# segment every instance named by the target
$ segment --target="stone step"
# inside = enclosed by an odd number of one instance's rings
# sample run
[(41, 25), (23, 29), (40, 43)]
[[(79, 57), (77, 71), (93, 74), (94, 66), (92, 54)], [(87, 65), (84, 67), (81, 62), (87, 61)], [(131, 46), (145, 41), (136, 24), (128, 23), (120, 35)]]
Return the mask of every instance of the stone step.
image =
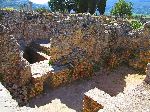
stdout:
[(47, 55), (50, 55), (50, 50), (51, 44), (49, 43), (37, 43), (35, 42), (31, 44), (30, 47), (32, 49), (38, 52), (42, 52)]
[(107, 106), (111, 98), (111, 96), (103, 91), (97, 88), (95, 88), (88, 91), (89, 92), (84, 93), (83, 106), (83, 112), (98, 112), (99, 110), (104, 108), (106, 104)]
[(42, 52), (38, 52), (36, 53), (44, 57), (45, 58), (47, 59), (45, 60), (50, 60), (50, 56)]

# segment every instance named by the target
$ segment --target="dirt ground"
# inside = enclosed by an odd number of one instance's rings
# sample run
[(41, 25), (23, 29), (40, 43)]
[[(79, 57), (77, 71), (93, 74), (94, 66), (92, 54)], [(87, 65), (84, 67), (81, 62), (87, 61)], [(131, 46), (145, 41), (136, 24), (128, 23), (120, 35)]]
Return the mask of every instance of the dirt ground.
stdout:
[(121, 92), (124, 92), (135, 87), (135, 86), (139, 84), (144, 80), (145, 76), (146, 75), (141, 75), (134, 71), (134, 70), (124, 66), (120, 67), (114, 71), (109, 73), (108, 71), (104, 70), (103, 70), (100, 72), (96, 73), (96, 75), (90, 79), (88, 80), (83, 80), (77, 81), (69, 85), (63, 86), (65, 87), (60, 87), (56, 89), (50, 90), (52, 89), (47, 88), (44, 94), (38, 96), (29, 103), (30, 108), (31, 107), (34, 107), (35, 105), (39, 107), (49, 103), (53, 100), (58, 99), (64, 104), (65, 104), (70, 108), (75, 110), (78, 112), (80, 112), (82, 109), (82, 105), (84, 93), (96, 87), (101, 90), (105, 91), (107, 93), (112, 96), (115, 96)]
[(144, 80), (145, 76), (146, 75), (141, 75), (137, 72), (132, 69), (125, 66), (122, 66), (112, 72), (109, 72), (105, 70), (101, 70), (101, 71), (95, 74), (96, 75), (89, 79), (80, 80), (68, 85), (54, 89), (46, 88), (46, 91), (42, 94), (31, 100), (28, 105), (23, 107), (19, 107), (16, 101), (12, 99), (8, 91), (1, 85), (0, 88), (0, 107), (3, 111), (4, 112), (14, 112), (18, 111), (25, 112), (37, 112), (35, 111), (42, 112), (81, 112), (82, 110), (82, 105), (84, 93), (96, 87), (112, 96), (116, 96), (120, 93), (125, 93), (136, 86), (140, 84)]

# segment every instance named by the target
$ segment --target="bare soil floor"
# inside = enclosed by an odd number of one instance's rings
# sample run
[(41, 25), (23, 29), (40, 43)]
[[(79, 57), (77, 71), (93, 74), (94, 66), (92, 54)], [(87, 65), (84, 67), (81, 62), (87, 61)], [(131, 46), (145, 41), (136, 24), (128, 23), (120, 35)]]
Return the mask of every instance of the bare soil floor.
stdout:
[[(138, 85), (142, 83), (145, 77), (145, 75), (141, 75), (137, 72), (132, 69), (125, 66), (121, 66), (112, 72), (109, 72), (105, 70), (101, 70), (100, 72), (96, 73), (96, 75), (91, 78), (78, 81), (68, 85), (54, 89), (46, 88), (45, 92), (42, 94), (31, 100), (27, 106), (25, 107), (21, 107), (20, 110), (16, 110), (19, 111), (23, 111), (23, 112), (27, 111), (34, 112), (32, 111), (47, 112), (76, 112), (74, 111), (81, 112), (82, 110), (82, 105), (84, 93), (96, 87), (104, 91), (110, 95), (113, 96), (119, 95), (117, 94), (121, 93), (125, 93), (131, 89), (133, 89)], [(0, 108), (4, 109), (6, 105), (7, 106), (7, 108), (13, 109), (7, 105), (8, 99), (5, 97), (0, 97)], [(1, 89), (0, 91), (3, 95), (3, 88), (0, 88)], [(14, 108), (18, 109), (19, 108), (18, 106), (14, 107)], [(13, 112), (11, 109), (11, 111), (7, 110), (9, 112)], [(11, 101), (14, 102), (14, 100)]]
[(56, 89), (52, 90), (47, 88), (46, 92), (43, 94), (38, 96), (30, 102), (30, 106), (32, 107), (36, 106), (35, 105), (39, 107), (51, 102), (52, 100), (56, 99), (60, 99), (60, 101), (68, 106), (68, 107), (73, 109), (79, 112), (82, 110), (82, 105), (84, 93), (90, 90), (90, 89), (94, 89), (96, 87), (101, 90), (105, 91), (107, 93), (112, 96), (115, 96), (121, 92), (130, 88), (134, 88), (136, 85), (141, 84), (145, 77), (145, 75), (141, 75), (134, 71), (134, 70), (124, 66), (120, 67), (113, 72), (109, 72), (105, 70), (101, 70), (100, 72), (96, 73), (97, 74), (90, 79), (88, 80), (83, 80), (77, 81), (69, 85), (63, 86), (65, 87), (60, 87)]

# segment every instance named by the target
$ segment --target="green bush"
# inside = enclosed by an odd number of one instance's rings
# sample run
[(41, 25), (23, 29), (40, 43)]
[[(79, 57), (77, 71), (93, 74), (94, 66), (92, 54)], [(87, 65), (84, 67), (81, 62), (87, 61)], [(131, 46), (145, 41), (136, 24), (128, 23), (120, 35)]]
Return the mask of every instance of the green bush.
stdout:
[(2, 10), (9, 11), (11, 11), (16, 10), (14, 8), (10, 7), (5, 7), (7, 8), (2, 8)]
[(0, 20), (2, 20), (3, 16), (4, 15), (0, 14)]
[(100, 14), (104, 14), (106, 5), (106, 1), (108, 0), (49, 0), (48, 3), (49, 6), (52, 12), (59, 12), (64, 13), (69, 12), (73, 9), (76, 13), (84, 13), (89, 12), (90, 14), (94, 14), (96, 9), (98, 8), (98, 9), (100, 13)]
[(131, 6), (133, 6), (131, 2), (127, 2), (124, 0), (119, 0), (115, 5), (111, 11), (111, 14), (116, 16), (123, 17), (130, 17), (132, 15), (132, 11), (133, 7)]
[(35, 11), (44, 13), (45, 12), (49, 12), (49, 10), (43, 7), (44, 8), (39, 8), (35, 9)]
[(49, 64), (50, 67), (53, 63), (52, 62), (52, 61), (49, 60), (48, 64)]
[(143, 24), (140, 22), (136, 20), (134, 20), (130, 22), (133, 29), (138, 29), (142, 28)]

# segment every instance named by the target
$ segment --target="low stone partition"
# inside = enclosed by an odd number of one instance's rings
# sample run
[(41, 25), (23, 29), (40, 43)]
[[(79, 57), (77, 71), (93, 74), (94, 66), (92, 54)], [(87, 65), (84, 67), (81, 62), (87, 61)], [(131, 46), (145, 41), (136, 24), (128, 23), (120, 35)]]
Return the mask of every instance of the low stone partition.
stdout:
[[(49, 80), (49, 85), (54, 88), (55, 87), (61, 86), (62, 85), (67, 84), (79, 79), (87, 78), (92, 76), (92, 68), (90, 64), (89, 66), (89, 64), (85, 62), (82, 62), (78, 64), (73, 68), (69, 67), (72, 65), (63, 66), (59, 67), (61, 66), (56, 67), (57, 70), (58, 68), (58, 70), (53, 72), (50, 77)], [(55, 69), (55, 65), (54, 68)]]
[(147, 66), (146, 72), (146, 76), (145, 80), (149, 85), (150, 83), (150, 63), (148, 63)]
[(84, 92), (83, 105), (83, 112), (98, 112), (99, 110), (104, 108), (104, 106), (108, 104), (111, 98), (111, 96), (103, 91), (102, 91), (97, 88), (93, 88), (95, 89), (92, 89), (89, 91), (85, 93)]
[(112, 97), (106, 93), (101, 90), (100, 90), (96, 88), (92, 89), (85, 93), (84, 97), (83, 106), (83, 112), (125, 112), (134, 111), (132, 112), (138, 111), (149, 112), (150, 100), (149, 102), (150, 94), (150, 88), (149, 84), (143, 83), (141, 83), (135, 86), (135, 87), (131, 89), (131, 88), (125, 92), (125, 90), (123, 93), (119, 93), (118, 95)]

